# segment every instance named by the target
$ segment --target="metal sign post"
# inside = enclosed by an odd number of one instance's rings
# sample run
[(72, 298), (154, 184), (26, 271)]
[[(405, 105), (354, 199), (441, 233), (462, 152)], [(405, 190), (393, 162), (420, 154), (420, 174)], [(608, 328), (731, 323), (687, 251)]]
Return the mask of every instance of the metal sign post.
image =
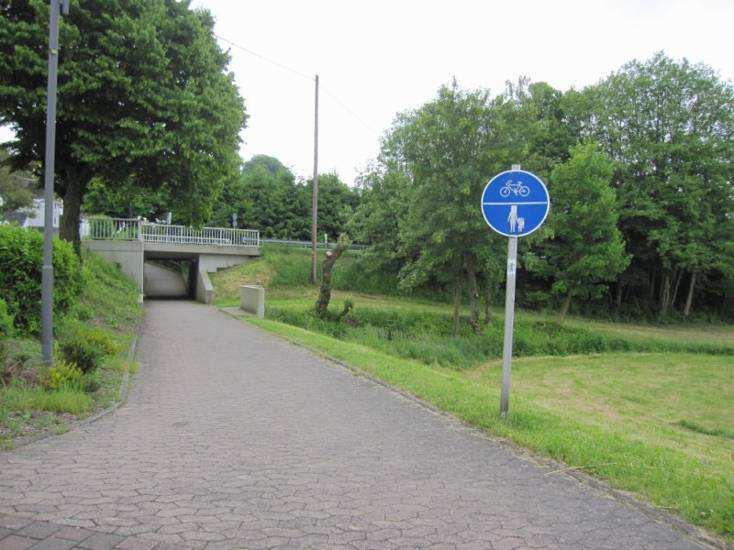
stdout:
[(514, 322), (514, 313), (516, 277), (518, 237), (509, 237), (508, 244), (507, 271), (504, 328), (502, 381), (500, 405), (500, 413), (503, 418), (506, 417), (509, 406), (509, 400), (513, 338)]
[(526, 236), (538, 229), (544, 222), (548, 214), (550, 203), (547, 189), (541, 180), (533, 174), (522, 170), (519, 164), (513, 165), (510, 171), (503, 172), (492, 178), (483, 191), (481, 203), (482, 212), (486, 222), (495, 232), (508, 237), (508, 249), (503, 351), (503, 367), (500, 406), (500, 416), (506, 418), (509, 408), (509, 401), (511, 370), (517, 261), (518, 237)]

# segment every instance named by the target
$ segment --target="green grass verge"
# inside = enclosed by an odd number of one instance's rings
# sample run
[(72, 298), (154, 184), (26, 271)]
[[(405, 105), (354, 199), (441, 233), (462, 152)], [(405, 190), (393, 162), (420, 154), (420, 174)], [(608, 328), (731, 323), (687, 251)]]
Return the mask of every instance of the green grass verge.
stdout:
[[(269, 318), (351, 342), (363, 344), (399, 357), (460, 369), (472, 368), (490, 359), (502, 356), (503, 328), (500, 315), (496, 313), (493, 321), (478, 334), (472, 333), (466, 321), (462, 319), (460, 338), (451, 336), (452, 314), (450, 305), (420, 299), (337, 291), (333, 292), (332, 311), (339, 311), (344, 300), (349, 299), (356, 305), (347, 322), (318, 318), (313, 311), (317, 293), (313, 287), (277, 288), (268, 289), (266, 312)], [(606, 323), (573, 319), (560, 323), (552, 316), (519, 310), (515, 322), (514, 351), (515, 356), (565, 355), (627, 351), (640, 352), (684, 352), (734, 356), (734, 330), (728, 327), (715, 331), (700, 327), (671, 327), (667, 332), (659, 327), (647, 327), (650, 337), (643, 327), (632, 327), (619, 323)], [(220, 306), (237, 305), (237, 299), (224, 298), (219, 301)]]
[[(566, 358), (540, 357), (517, 360), (514, 369), (514, 388), (509, 419), (502, 421), (498, 415), (498, 369), (486, 364), (475, 371), (458, 371), (403, 358), (357, 343), (345, 341), (269, 319), (247, 319), (251, 323), (361, 370), (395, 387), (408, 392), (470, 424), (604, 479), (616, 488), (641, 494), (654, 504), (677, 512), (689, 521), (734, 541), (734, 446), (729, 438), (702, 434), (675, 423), (683, 419), (715, 430), (731, 421), (733, 365), (728, 357), (708, 356), (701, 365), (701, 356), (663, 353), (655, 355), (632, 354), (579, 358), (577, 364)], [(655, 382), (671, 362), (680, 365), (661, 383), (664, 391), (656, 397), (660, 385)], [(709, 401), (705, 413), (697, 414), (695, 404)], [(558, 392), (559, 379), (571, 388), (570, 392)], [(609, 376), (616, 371), (615, 383), (608, 383)], [(677, 404), (671, 395), (684, 395)], [(688, 375), (675, 382), (682, 371)], [(643, 418), (638, 422), (629, 422), (632, 417)], [(632, 413), (620, 415), (629, 406)], [(659, 407), (661, 401), (669, 402), (666, 407)], [(604, 404), (594, 412), (596, 403)], [(626, 370), (618, 370), (627, 362)]]
[(59, 413), (67, 413), (75, 415), (81, 415), (89, 411), (94, 403), (91, 396), (82, 390), (71, 388), (64, 388), (53, 391), (48, 391), (38, 387), (9, 386), (2, 391), (2, 400), (4, 407), (14, 412), (45, 411)]
[[(264, 244), (260, 258), (252, 259), (241, 265), (210, 274), (210, 278), (216, 290), (215, 304), (222, 305), (238, 299), (240, 285), (245, 284), (260, 284), (271, 289), (285, 289), (310, 286), (309, 278), (311, 257), (310, 250), (271, 244)], [(372, 294), (405, 295), (398, 290), (398, 282), (396, 276), (383, 274), (375, 270), (372, 260), (363, 251), (347, 251), (340, 259), (333, 273), (332, 287), (337, 290), (347, 290)], [(322, 262), (324, 252), (319, 250), (319, 266)], [(427, 291), (420, 291), (415, 296), (428, 296)]]
[[(127, 372), (134, 372), (136, 365), (128, 363), (127, 352), (134, 336), (135, 329), (142, 315), (142, 309), (137, 301), (139, 292), (135, 284), (124, 276), (116, 266), (93, 254), (85, 254), (82, 275), (84, 283), (82, 293), (67, 315), (56, 319), (55, 334), (59, 336), (79, 326), (90, 327), (96, 334), (113, 343), (114, 350), (105, 356), (97, 371), (84, 377), (84, 387), (47, 390), (42, 383), (45, 368), (41, 361), (40, 344), (36, 339), (18, 338), (6, 342), (7, 356), (0, 363), (0, 448), (10, 448), (16, 438), (64, 431), (71, 420), (82, 418), (112, 405), (119, 397), (120, 385)], [(58, 359), (62, 355), (57, 351), (55, 355)]]

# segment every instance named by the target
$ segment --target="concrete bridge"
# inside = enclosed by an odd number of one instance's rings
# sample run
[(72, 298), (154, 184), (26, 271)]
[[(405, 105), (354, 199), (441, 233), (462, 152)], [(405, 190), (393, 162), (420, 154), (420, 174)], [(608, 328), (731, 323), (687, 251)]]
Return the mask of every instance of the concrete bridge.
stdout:
[[(158, 297), (191, 296), (204, 303), (211, 303), (215, 293), (207, 274), (221, 268), (235, 266), (261, 254), (259, 232), (255, 230), (205, 227), (200, 229), (177, 225), (153, 223), (140, 219), (92, 217), (82, 231), (84, 246), (119, 265), (123, 272), (136, 282), (143, 296)], [(174, 261), (186, 265), (188, 269), (180, 270), (172, 267)]]

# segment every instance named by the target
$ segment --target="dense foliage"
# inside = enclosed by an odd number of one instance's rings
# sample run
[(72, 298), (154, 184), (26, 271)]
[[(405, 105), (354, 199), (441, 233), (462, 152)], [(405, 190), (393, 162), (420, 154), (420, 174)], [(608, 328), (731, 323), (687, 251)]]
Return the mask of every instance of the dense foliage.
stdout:
[(31, 206), (33, 197), (33, 188), (36, 181), (29, 173), (21, 171), (12, 171), (9, 166), (9, 156), (6, 149), (0, 146), (0, 222), (4, 219), (8, 213), (14, 212)]
[[(263, 237), (284, 239), (311, 240), (311, 211), (312, 181), (297, 181), (292, 172), (275, 158), (258, 154), (245, 163), (238, 178), (233, 179), (225, 188), (214, 209), (212, 225), (231, 226), (233, 215), (238, 227), (260, 230)], [(330, 241), (335, 241), (344, 230), (359, 203), (359, 193), (342, 182), (336, 174), (328, 173), (319, 176), (319, 240), (323, 239), (325, 234)]]
[[(227, 67), (229, 59), (214, 40), (212, 15), (203, 10), (191, 10), (189, 1), (159, 0), (95, 0), (73, 3), (70, 14), (62, 18), (60, 30), (59, 83), (56, 146), (57, 190), (65, 205), (61, 234), (66, 240), (78, 241), (78, 222), (83, 199), (94, 180), (112, 190), (125, 189), (134, 198), (140, 189), (164, 189), (182, 221), (197, 222), (206, 220), (224, 182), (237, 173), (239, 134), (245, 120), (243, 103)], [(40, 160), (44, 152), (46, 67), (48, 40), (48, 2), (44, 0), (11, 0), (0, 4), (0, 124), (9, 124), (17, 133), (12, 145), (14, 166), (21, 167)]]
[(455, 83), (441, 88), (435, 98), (417, 109), (400, 114), (385, 137), (376, 166), (363, 176), (363, 200), (349, 228), (357, 242), (370, 242), (373, 268), (399, 273), (401, 286), (439, 285), (459, 291), (468, 287), (472, 326), (477, 324), (479, 295), (489, 301), (504, 276), (505, 244), (484, 226), (476, 203), (489, 177), (517, 163), (539, 175), (549, 186), (552, 206), (548, 224), (520, 244), (520, 302), (529, 306), (560, 305), (564, 313), (576, 296), (575, 307), (580, 311), (639, 317), (666, 317), (674, 312), (688, 317), (697, 301), (700, 310), (712, 310), (725, 317), (734, 311), (734, 138), (734, 88), (705, 66), (674, 61), (659, 53), (647, 62), (631, 62), (599, 83), (582, 90), (559, 91), (546, 84), (522, 80), (493, 98), (486, 90), (463, 90)]
[[(0, 297), (6, 302), (9, 312), (14, 318), (15, 327), (25, 333), (36, 334), (40, 328), (42, 253), (43, 234), (37, 231), (24, 229), (10, 225), (1, 225), (0, 231)], [(54, 311), (60, 316), (67, 312), (75, 302), (82, 289), (82, 275), (79, 260), (72, 248), (68, 243), (55, 239), (53, 252), (54, 280)]]

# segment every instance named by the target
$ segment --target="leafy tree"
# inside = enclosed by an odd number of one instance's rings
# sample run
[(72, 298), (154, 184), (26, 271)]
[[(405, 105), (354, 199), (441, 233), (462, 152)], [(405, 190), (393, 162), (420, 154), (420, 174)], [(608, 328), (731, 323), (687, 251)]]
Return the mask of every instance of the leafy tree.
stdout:
[(686, 60), (677, 62), (660, 53), (645, 62), (632, 61), (600, 83), (584, 91), (585, 101), (590, 112), (581, 126), (583, 134), (596, 138), (617, 163), (618, 169), (613, 182), (620, 200), (621, 210), (620, 226), (633, 255), (632, 263), (621, 282), (628, 287), (627, 295), (657, 297), (661, 314), (666, 315), (675, 303), (681, 281), (686, 277), (692, 294), (697, 280), (715, 268), (714, 258), (734, 208), (734, 195), (731, 191), (734, 151), (734, 86), (720, 79), (712, 69), (704, 65), (692, 65)]
[[(233, 213), (238, 221), (238, 226), (260, 230), (264, 237), (272, 238), (309, 240), (311, 233), (311, 181), (297, 181), (293, 173), (276, 158), (264, 155), (256, 155), (243, 165), (240, 176), (232, 180), (226, 185), (214, 211), (213, 223), (229, 225)], [(359, 192), (346, 185), (334, 174), (322, 174), (319, 179), (319, 232), (321, 237), (325, 232), (333, 239), (343, 232), (359, 203)]]
[(114, 186), (108, 185), (102, 180), (95, 178), (90, 183), (83, 204), (83, 211), (89, 214), (102, 214), (114, 217), (133, 218), (140, 216), (150, 220), (163, 218), (172, 208), (170, 194), (166, 188), (162, 187), (156, 189), (139, 187), (132, 182), (125, 183), (121, 182)]
[(362, 193), (360, 203), (348, 225), (349, 233), (354, 235), (358, 242), (371, 245), (367, 252), (370, 256), (370, 261), (364, 263), (376, 269), (388, 270), (393, 273), (398, 272), (405, 258), (405, 248), (399, 237), (401, 220), (405, 220), (410, 203), (409, 198), (411, 182), (409, 175), (396, 167), (376, 166), (361, 176)]
[(442, 87), (435, 99), (416, 110), (399, 116), (383, 146), (383, 156), (388, 166), (404, 171), (409, 182), (400, 201), (408, 207), (399, 223), (399, 237), (405, 252), (405, 263), (400, 273), (402, 285), (407, 288), (419, 286), (432, 279), (454, 287), (456, 297), (464, 279), (467, 283), (471, 305), (470, 324), (478, 331), (478, 301), (477, 272), (480, 268), (477, 263), (478, 250), (491, 246), (489, 232), (477, 212), (476, 199), (493, 168), (492, 146), (494, 137), (489, 93), (483, 90), (463, 91), (455, 83)]
[(593, 143), (584, 143), (571, 149), (571, 156), (567, 162), (555, 166), (550, 176), (550, 192), (552, 196), (551, 238), (542, 243), (541, 253), (529, 254), (528, 267), (550, 278), (552, 282), (551, 291), (555, 294), (564, 296), (561, 317), (566, 316), (573, 297), (596, 298), (606, 290), (605, 282), (612, 281), (628, 266), (629, 258), (625, 253), (623, 240), (617, 225), (619, 217), (615, 192), (610, 184), (615, 164)]
[[(319, 241), (325, 233), (332, 242), (345, 231), (347, 225), (359, 204), (359, 191), (351, 188), (339, 179), (336, 173), (319, 174), (318, 215), (318, 223)], [(307, 195), (310, 202), (312, 190), (312, 180), (308, 179), (305, 186)], [(309, 229), (308, 238), (310, 238), (310, 222), (311, 210), (309, 202), (308, 213)]]
[[(231, 74), (227, 73), (228, 55), (220, 49), (213, 35), (213, 19), (207, 11), (190, 9), (190, 1), (160, 0), (92, 0), (73, 4), (70, 14), (62, 19), (60, 31), (59, 102), (57, 122), (57, 192), (65, 200), (61, 236), (78, 244), (78, 222), (84, 196), (95, 178), (113, 189), (122, 183), (133, 188), (167, 189), (171, 199), (171, 207), (184, 222), (200, 222), (210, 217), (212, 205), (225, 180), (236, 171), (239, 134), (245, 120), (244, 108)], [(42, 159), (44, 148), (48, 2), (44, 0), (10, 0), (0, 5), (0, 124), (9, 124), (16, 132), (13, 160), (17, 168)]]
[(240, 178), (225, 189), (220, 205), (219, 215), (226, 215), (224, 223), (228, 223), (233, 212), (237, 217), (239, 226), (261, 230), (263, 237), (278, 238), (301, 238), (307, 229), (305, 219), (307, 215), (305, 192), (296, 182), (293, 173), (275, 158), (258, 154), (243, 165)]
[(32, 177), (31, 173), (22, 171), (18, 172), (11, 171), (8, 165), (9, 156), (5, 149), (0, 146), (0, 222), (4, 214), (30, 207), (33, 201), (33, 189), (36, 179)]

